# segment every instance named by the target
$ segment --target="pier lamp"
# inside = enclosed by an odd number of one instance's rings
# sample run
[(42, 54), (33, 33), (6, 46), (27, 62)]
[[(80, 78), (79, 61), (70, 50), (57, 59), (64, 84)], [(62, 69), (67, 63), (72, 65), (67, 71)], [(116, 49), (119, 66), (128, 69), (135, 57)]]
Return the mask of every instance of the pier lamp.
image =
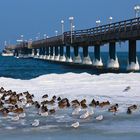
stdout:
[(35, 39), (38, 40), (38, 36), (36, 36)]
[(62, 37), (62, 41), (64, 44), (64, 20), (61, 20), (61, 25)]
[(71, 45), (73, 42), (72, 36), (73, 28), (73, 23), (74, 17), (69, 17), (70, 25), (71, 38)]
[(58, 32), (59, 31), (55, 30), (55, 35), (58, 36)]
[(75, 31), (75, 25), (72, 26), (72, 31)]
[(111, 15), (109, 18), (109, 22), (111, 25), (113, 18)]
[(101, 21), (99, 20), (97, 20), (96, 23), (96, 24), (99, 28)]
[(135, 5), (134, 8), (135, 13), (135, 17), (138, 18), (140, 10), (140, 5)]
[(47, 35), (46, 34), (43, 35), (44, 37), (45, 40)]
[(40, 39), (40, 32), (38, 32), (37, 35), (38, 39)]
[(22, 42), (23, 40), (24, 35), (20, 35), (21, 39)]

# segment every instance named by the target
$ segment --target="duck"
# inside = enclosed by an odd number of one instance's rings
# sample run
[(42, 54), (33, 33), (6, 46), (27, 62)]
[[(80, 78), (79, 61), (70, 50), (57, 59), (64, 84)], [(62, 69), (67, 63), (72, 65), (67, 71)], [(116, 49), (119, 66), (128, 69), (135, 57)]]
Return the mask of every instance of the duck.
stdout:
[(107, 111), (112, 112), (114, 113), (115, 116), (115, 114), (118, 110), (116, 106), (113, 107), (108, 109), (110, 110)]
[(24, 112), (24, 109), (20, 107), (19, 109), (18, 107), (12, 111), (15, 113), (16, 113), (20, 114)]
[(82, 104), (86, 104), (86, 99), (84, 99), (79, 103)]
[(60, 108), (70, 107), (70, 104), (68, 99), (67, 98), (63, 98), (62, 100), (58, 102), (59, 109)]
[(99, 105), (102, 109), (102, 107), (110, 105), (110, 102), (108, 101), (100, 103), (99, 104)]
[(54, 114), (56, 112), (55, 109), (51, 109), (49, 110), (50, 114)]
[(132, 87), (128, 86), (122, 91), (124, 92), (128, 92), (131, 88)]
[(43, 98), (48, 98), (48, 94), (46, 94), (41, 97)]
[(55, 95), (51, 98), (55, 101), (57, 97)]
[(74, 108), (76, 108), (80, 106), (80, 102), (76, 99), (76, 100), (71, 101), (73, 109)]
[(58, 96), (57, 101), (61, 101), (61, 97), (59, 97)]
[(118, 104), (114, 104), (116, 105), (112, 105), (109, 109), (109, 111), (115, 108), (117, 109), (119, 106)]
[(83, 99), (80, 103), (80, 104), (83, 109), (87, 108), (86, 101), (86, 99)]
[(137, 109), (137, 105), (134, 104), (134, 105), (127, 107), (132, 110), (136, 110)]
[(9, 112), (10, 111), (6, 108), (5, 108), (1, 109), (1, 110), (3, 117), (7, 117)]
[(99, 105), (99, 101), (95, 101), (95, 99), (93, 99), (89, 105), (89, 106), (94, 107), (98, 106)]
[(132, 114), (132, 112), (130, 108), (127, 109), (127, 114)]
[(137, 109), (137, 105), (131, 105), (133, 106), (129, 106), (127, 110), (127, 114), (132, 114), (132, 110), (136, 110)]

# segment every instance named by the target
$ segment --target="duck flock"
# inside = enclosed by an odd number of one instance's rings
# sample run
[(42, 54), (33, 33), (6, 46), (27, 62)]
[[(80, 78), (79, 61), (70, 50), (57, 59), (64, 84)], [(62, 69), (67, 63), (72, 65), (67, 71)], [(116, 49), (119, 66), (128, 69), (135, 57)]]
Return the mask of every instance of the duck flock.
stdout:
[[(17, 93), (11, 90), (5, 90), (2, 86), (0, 89), (0, 117), (7, 118), (8, 116), (12, 116), (10, 121), (18, 121), (23, 118), (27, 118), (26, 117), (30, 111), (27, 112), (27, 109), (34, 108), (36, 112), (36, 114), (47, 119), (47, 117), (58, 113), (58, 109), (62, 111), (66, 109), (71, 109), (71, 114), (73, 117), (76, 116), (80, 119), (84, 120), (92, 116), (94, 116), (96, 120), (96, 121), (100, 121), (104, 120), (104, 116), (102, 114), (98, 115), (93, 111), (97, 108), (102, 108), (106, 107), (108, 112), (111, 112), (114, 116), (118, 111), (119, 113), (119, 104), (117, 103), (111, 104), (110, 101), (106, 101), (100, 102), (92, 98), (89, 104), (86, 99), (83, 99), (79, 101), (78, 99), (70, 100), (67, 98), (58, 97), (55, 95), (51, 97), (50, 98), (48, 94), (43, 95), (41, 101), (36, 101), (33, 94), (31, 94), (27, 91), (22, 93)], [(138, 109), (138, 106), (134, 104), (131, 105), (126, 108), (126, 114), (132, 114), (133, 112), (134, 111)], [(30, 124), (32, 127), (36, 127), (40, 125), (40, 120), (38, 119), (34, 119), (32, 123)], [(78, 128), (80, 126), (80, 122), (78, 121), (74, 121), (69, 125), (74, 128)], [(127, 88), (123, 91), (127, 91), (131, 87)]]

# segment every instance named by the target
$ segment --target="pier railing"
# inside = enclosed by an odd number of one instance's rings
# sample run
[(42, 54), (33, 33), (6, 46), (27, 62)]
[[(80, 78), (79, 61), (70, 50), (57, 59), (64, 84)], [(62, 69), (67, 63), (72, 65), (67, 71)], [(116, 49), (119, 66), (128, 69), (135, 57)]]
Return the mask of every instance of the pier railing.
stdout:
[[(72, 35), (73, 41), (74, 42), (76, 42), (76, 39), (79, 38), (86, 38), (95, 37), (100, 35), (104, 35), (112, 33), (117, 33), (126, 32), (134, 30), (139, 30), (140, 28), (140, 18), (133, 18), (135, 19), (126, 20), (114, 23), (109, 24), (96, 27), (88, 29), (80, 30), (73, 31)], [(71, 34), (71, 32), (69, 31), (64, 33), (65, 40), (66, 42), (70, 42)]]
[[(98, 40), (99, 42), (99, 39), (102, 40), (107, 37), (107, 41), (112, 38), (113, 35), (115, 40), (116, 35), (116, 33), (118, 37), (121, 33), (126, 33), (131, 31), (140, 30), (140, 16), (139, 18), (135, 18), (118, 22), (113, 23), (96, 27), (82, 30), (77, 30), (72, 32), (72, 37), (73, 43), (72, 41), (73, 45), (74, 43), (87, 42), (88, 45), (88, 42), (93, 42)], [(66, 32), (62, 35), (60, 35), (44, 39), (33, 41), (31, 45), (31, 48), (37, 48), (45, 46), (55, 46), (57, 45), (70, 44), (71, 46), (71, 31), (67, 31), (69, 32)], [(123, 36), (128, 36), (125, 34), (123, 34)], [(64, 38), (64, 42), (63, 40)]]

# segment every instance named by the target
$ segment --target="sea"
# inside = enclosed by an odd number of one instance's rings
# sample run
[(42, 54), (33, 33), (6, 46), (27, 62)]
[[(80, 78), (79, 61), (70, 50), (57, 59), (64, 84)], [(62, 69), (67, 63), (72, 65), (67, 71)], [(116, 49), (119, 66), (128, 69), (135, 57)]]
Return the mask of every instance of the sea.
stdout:
[[(80, 114), (76, 116), (72, 116), (72, 108), (64, 109), (59, 109), (55, 105), (56, 112), (55, 114), (44, 117), (39, 116), (34, 108), (30, 107), (26, 109), (26, 117), (15, 121), (12, 120), (11, 116), (5, 118), (0, 115), (0, 140), (23, 140), (27, 139), (34, 140), (79, 140), (77, 139), (86, 140), (94, 139), (101, 140), (138, 140), (140, 137), (140, 72), (127, 72), (126, 70), (128, 58), (128, 53), (121, 52), (117, 54), (119, 60), (120, 66), (120, 70), (116, 72), (110, 72), (105, 69), (101, 70), (97, 70), (92, 68), (54, 63), (48, 62), (44, 60), (30, 59), (19, 59), (12, 57), (6, 57), (0, 56), (0, 87), (3, 87), (7, 90), (12, 90), (18, 93), (26, 91), (29, 91), (30, 93), (35, 95), (34, 100), (42, 101), (41, 95), (48, 94), (50, 99), (54, 95), (59, 96), (63, 98), (67, 98), (71, 101), (75, 99), (81, 100), (86, 99), (88, 105), (92, 99), (98, 100), (101, 102), (105, 101), (109, 101), (113, 104), (119, 103), (118, 111), (116, 114), (108, 112), (108, 107), (100, 108), (101, 107), (93, 108), (88, 107), (88, 111), (92, 111), (94, 112), (89, 118), (85, 119), (80, 119), (80, 115), (87, 111), (86, 109), (81, 110)], [(129, 115), (126, 113), (128, 106), (132, 105), (137, 104), (137, 109), (133, 111), (131, 115)], [(108, 58), (108, 53), (104, 52), (101, 55), (104, 64), (106, 67)], [(40, 121), (39, 127), (34, 127), (30, 124), (36, 119)], [(80, 124), (78, 128), (74, 128), (70, 125), (77, 121)], [(103, 115), (103, 121), (96, 121), (96, 116)], [(140, 63), (140, 53), (137, 53), (138, 59)], [(127, 87), (131, 87), (128, 91), (124, 92)]]

